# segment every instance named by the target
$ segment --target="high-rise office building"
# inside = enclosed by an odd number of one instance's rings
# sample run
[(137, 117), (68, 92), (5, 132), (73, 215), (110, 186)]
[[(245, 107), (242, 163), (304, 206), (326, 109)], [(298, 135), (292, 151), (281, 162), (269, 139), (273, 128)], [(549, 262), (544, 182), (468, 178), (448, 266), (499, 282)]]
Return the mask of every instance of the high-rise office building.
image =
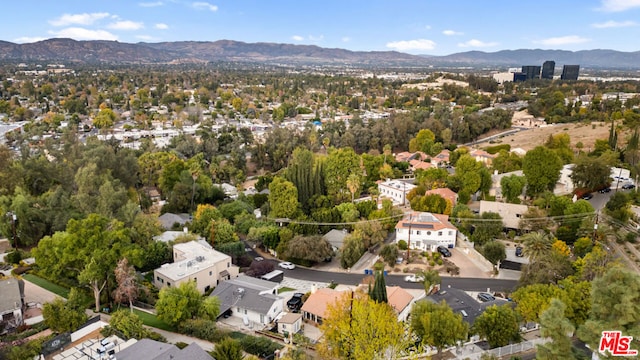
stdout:
[(536, 79), (540, 78), (541, 67), (539, 66), (522, 66), (521, 72), (525, 74), (526, 76), (526, 80)]
[(545, 61), (543, 64), (542, 69), (542, 73), (541, 78), (546, 79), (553, 79), (555, 68), (555, 62), (553, 61)]
[(580, 66), (578, 65), (564, 65), (563, 68), (561, 76), (561, 80), (576, 80), (578, 79)]
[(515, 72), (514, 75), (513, 81), (516, 82), (523, 82), (527, 80), (527, 76), (525, 73), (521, 72)]

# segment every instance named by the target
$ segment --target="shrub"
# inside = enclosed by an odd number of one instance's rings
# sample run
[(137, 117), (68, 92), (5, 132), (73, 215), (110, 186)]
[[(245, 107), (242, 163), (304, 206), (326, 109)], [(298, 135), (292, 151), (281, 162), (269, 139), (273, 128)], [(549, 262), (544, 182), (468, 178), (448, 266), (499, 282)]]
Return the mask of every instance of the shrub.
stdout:
[(407, 250), (407, 246), (408, 246), (406, 241), (404, 240), (399, 240), (398, 243), (398, 248), (401, 250)]
[(436, 263), (439, 265), (443, 265), (443, 260), (439, 258), (440, 259), (437, 259)]
[(180, 333), (187, 335), (193, 336), (207, 341), (216, 342), (220, 340), (226, 336), (226, 332), (219, 330), (216, 325), (215, 321), (202, 319), (188, 319), (180, 324), (179, 329)]
[(18, 250), (14, 250), (6, 255), (5, 257), (5, 261), (10, 264), (19, 264), (22, 259), (22, 252)]
[(177, 347), (180, 349), (182, 349), (186, 348), (189, 344), (179, 341), (181, 342), (176, 342), (175, 345)]
[(429, 262), (429, 266), (433, 267), (434, 265), (435, 267), (435, 261), (434, 260), (430, 260)]
[(240, 341), (240, 344), (243, 350), (246, 352), (257, 356), (264, 357), (274, 354), (275, 351), (284, 347), (266, 338), (253, 336), (244, 336)]

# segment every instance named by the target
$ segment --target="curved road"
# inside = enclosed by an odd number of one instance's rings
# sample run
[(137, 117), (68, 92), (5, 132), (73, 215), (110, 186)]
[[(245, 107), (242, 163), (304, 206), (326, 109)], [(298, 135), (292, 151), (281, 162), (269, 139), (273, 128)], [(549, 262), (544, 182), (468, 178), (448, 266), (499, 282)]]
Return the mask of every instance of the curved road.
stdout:
[[(278, 261), (274, 260), (264, 260), (273, 262), (277, 269), (284, 271), (285, 276), (302, 280), (328, 283), (333, 282), (346, 285), (358, 285), (366, 275), (362, 273), (350, 273), (321, 271), (297, 266), (292, 270), (284, 269), (277, 267)], [(513, 291), (519, 282), (516, 280), (495, 279), (473, 278), (466, 278), (442, 276), (442, 288), (450, 287), (468, 291), (507, 291)], [(423, 284), (417, 283), (409, 283), (404, 281), (404, 275), (389, 275), (385, 278), (387, 286), (400, 286), (404, 288), (410, 288), (421, 289)]]

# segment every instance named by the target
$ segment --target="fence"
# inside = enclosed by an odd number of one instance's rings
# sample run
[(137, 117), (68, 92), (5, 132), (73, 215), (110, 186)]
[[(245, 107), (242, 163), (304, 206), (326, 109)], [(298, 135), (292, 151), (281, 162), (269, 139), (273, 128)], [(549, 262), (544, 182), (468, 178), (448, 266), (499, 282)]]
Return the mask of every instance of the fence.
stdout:
[(500, 358), (501, 357), (528, 351), (536, 348), (537, 345), (543, 344), (551, 340), (544, 338), (538, 338), (510, 345), (502, 347), (489, 350), (483, 350), (476, 347), (476, 351), (469, 353), (456, 353), (456, 350), (452, 350), (452, 353), (456, 354), (456, 359), (468, 359), (472, 360), (481, 359), (483, 354), (489, 354), (494, 355)]

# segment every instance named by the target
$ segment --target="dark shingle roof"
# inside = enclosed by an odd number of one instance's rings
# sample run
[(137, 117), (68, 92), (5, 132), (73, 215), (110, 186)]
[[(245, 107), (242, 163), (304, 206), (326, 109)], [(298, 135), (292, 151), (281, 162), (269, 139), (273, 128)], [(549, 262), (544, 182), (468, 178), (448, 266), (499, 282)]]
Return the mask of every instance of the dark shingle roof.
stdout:
[(141, 340), (121, 351), (116, 354), (117, 360), (139, 360), (143, 359), (154, 360), (216, 360), (209, 355), (195, 343), (193, 343), (181, 350), (174, 345), (160, 342), (149, 339), (141, 339)]

